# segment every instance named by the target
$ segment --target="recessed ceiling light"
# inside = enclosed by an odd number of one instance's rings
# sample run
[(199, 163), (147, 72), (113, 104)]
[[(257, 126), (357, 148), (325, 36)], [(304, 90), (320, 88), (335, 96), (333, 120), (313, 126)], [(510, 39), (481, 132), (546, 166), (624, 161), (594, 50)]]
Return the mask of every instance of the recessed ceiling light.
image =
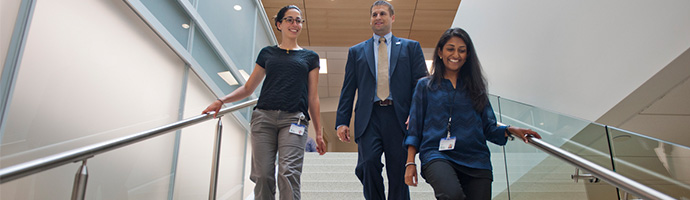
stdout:
[(328, 72), (327, 59), (321, 58), (320, 60), (319, 58), (320, 64), (319, 74), (327, 74)]
[(239, 72), (245, 80), (249, 80), (247, 79), (251, 76), (244, 70), (240, 69)]
[(217, 73), (227, 84), (231, 86), (238, 85), (240, 85), (239, 84), (232, 74), (228, 71), (222, 71), (224, 72), (219, 72)]
[(242, 10), (242, 7), (239, 5), (235, 5), (233, 8), (238, 11)]

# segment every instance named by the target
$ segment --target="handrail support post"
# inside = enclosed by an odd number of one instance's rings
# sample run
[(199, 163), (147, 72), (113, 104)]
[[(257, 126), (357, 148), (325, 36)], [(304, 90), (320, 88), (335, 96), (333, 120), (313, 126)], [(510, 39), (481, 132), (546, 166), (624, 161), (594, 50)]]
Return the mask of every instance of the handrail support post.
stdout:
[(71, 199), (74, 200), (83, 200), (85, 199), (86, 189), (88, 177), (87, 161), (85, 158), (83, 161), (82, 159), (82, 164), (79, 168), (75, 176), (72, 195)]
[(572, 176), (571, 174), (571, 179), (573, 179), (577, 184), (579, 179), (588, 179), (590, 183), (598, 183), (600, 180), (596, 177), (591, 174), (581, 174), (579, 173), (579, 169), (577, 166), (575, 172)]
[(219, 165), (220, 155), (222, 136), (222, 122), (220, 117), (218, 117), (218, 121), (216, 127), (216, 132), (215, 137), (213, 157), (211, 173), (211, 177), (209, 191), (209, 200), (214, 200), (216, 199), (217, 187), (218, 177)]

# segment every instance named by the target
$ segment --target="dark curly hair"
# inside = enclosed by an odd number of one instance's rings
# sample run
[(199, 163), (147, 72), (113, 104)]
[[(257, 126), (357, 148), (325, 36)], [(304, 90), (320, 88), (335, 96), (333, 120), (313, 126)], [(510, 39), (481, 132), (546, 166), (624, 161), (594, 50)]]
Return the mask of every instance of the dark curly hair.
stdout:
[(274, 16), (274, 24), (278, 30), (282, 32), (283, 31), (278, 28), (278, 23), (283, 21), (283, 19), (287, 10), (292, 9), (294, 9), (301, 13), (301, 10), (295, 5), (287, 5), (280, 9), (276, 16)]

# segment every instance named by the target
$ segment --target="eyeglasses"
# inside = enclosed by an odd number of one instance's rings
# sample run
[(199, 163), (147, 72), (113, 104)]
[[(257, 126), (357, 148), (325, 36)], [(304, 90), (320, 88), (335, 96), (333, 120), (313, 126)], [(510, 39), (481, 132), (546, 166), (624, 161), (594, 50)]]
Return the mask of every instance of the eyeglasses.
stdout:
[(284, 21), (290, 24), (295, 23), (293, 22), (298, 22), (296, 23), (301, 24), (305, 22), (306, 21), (305, 19), (297, 18), (293, 18), (289, 17), (291, 18), (283, 18), (282, 21)]

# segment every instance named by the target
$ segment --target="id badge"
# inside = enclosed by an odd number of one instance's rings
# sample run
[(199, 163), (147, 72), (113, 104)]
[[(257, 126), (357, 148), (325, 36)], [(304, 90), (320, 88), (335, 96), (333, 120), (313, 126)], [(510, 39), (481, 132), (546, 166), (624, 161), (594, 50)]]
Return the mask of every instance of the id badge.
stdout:
[(443, 138), (440, 140), (439, 151), (453, 150), (455, 146), (456, 141), (456, 137), (452, 136), (454, 137), (447, 138)]
[(298, 135), (303, 135), (306, 129), (306, 127), (305, 125), (295, 124), (297, 123), (292, 123), (289, 130), (290, 133)]

